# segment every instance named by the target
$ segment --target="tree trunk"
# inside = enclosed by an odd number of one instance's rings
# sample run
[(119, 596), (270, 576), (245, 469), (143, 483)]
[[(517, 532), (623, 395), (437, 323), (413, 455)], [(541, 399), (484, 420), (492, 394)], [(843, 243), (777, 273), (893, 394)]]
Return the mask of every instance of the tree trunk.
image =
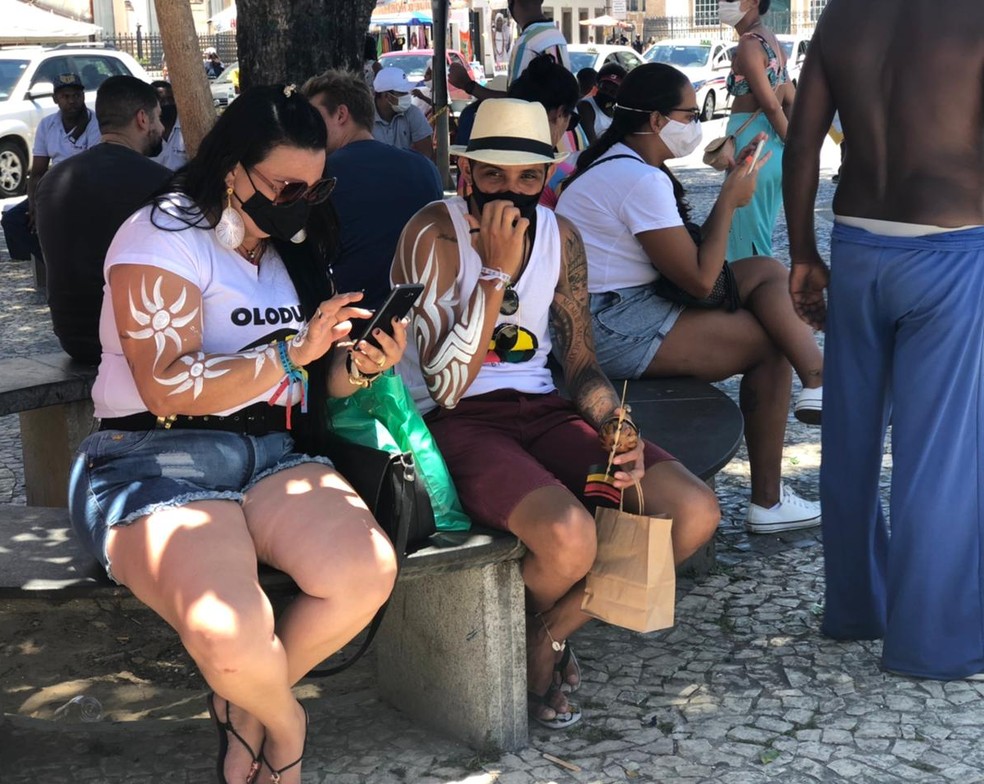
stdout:
[(190, 5), (186, 0), (155, 0), (155, 4), (169, 76), (172, 83), (188, 157), (193, 157), (202, 139), (214, 124), (216, 115), (199, 45)]
[(362, 69), (365, 36), (376, 0), (237, 0), (238, 13), (237, 30), (241, 89), (254, 84), (291, 83), (301, 84), (308, 78), (331, 68)]

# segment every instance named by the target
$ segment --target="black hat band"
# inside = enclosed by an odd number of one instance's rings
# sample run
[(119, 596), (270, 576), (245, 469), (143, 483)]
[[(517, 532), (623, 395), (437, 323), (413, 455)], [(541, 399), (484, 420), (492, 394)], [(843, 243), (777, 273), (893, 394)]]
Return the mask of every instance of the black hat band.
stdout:
[(471, 152), (485, 150), (525, 152), (554, 158), (554, 149), (552, 145), (534, 140), (519, 137), (507, 136), (489, 136), (470, 140), (466, 151)]

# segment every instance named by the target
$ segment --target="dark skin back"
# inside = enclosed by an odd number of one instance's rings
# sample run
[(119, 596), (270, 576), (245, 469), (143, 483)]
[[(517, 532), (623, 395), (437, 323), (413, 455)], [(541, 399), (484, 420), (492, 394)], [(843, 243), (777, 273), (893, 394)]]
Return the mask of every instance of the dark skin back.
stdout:
[(816, 249), (813, 213), (819, 175), (819, 152), (836, 109), (839, 113), (848, 147), (832, 208), (837, 215), (949, 227), (984, 224), (984, 35), (984, 4), (977, 0), (905, 0), (831, 0), (818, 24), (802, 71), (784, 153), (783, 186), (793, 268), (789, 286), (798, 314), (814, 327), (822, 329), (825, 313), (822, 296), (828, 273)]

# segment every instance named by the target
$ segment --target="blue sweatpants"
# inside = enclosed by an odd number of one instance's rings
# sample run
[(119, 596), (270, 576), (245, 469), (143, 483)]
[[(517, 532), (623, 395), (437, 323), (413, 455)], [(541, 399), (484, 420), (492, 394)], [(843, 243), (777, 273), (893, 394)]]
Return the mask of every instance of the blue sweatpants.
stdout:
[[(913, 238), (885, 237), (838, 223), (833, 230), (825, 352), (821, 485), (826, 582), (824, 633), (837, 639), (884, 639), (882, 665), (889, 670), (918, 677), (953, 679), (984, 671), (984, 385), (984, 229), (971, 229)], [(892, 471), (889, 532), (879, 497), (879, 480), (886, 426), (892, 421)]]

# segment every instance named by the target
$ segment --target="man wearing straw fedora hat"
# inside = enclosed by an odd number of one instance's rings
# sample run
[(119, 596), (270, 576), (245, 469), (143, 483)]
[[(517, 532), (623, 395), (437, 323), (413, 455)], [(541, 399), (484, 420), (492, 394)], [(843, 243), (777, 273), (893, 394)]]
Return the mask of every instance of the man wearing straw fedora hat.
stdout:
[[(582, 714), (565, 694), (579, 687), (581, 673), (565, 639), (590, 619), (581, 609), (585, 576), (596, 557), (595, 525), (584, 482), (592, 466), (606, 465), (620, 418), (619, 397), (597, 364), (587, 302), (585, 251), (576, 227), (537, 203), (554, 164), (565, 156), (554, 152), (547, 115), (541, 104), (511, 99), (489, 99), (480, 106), (468, 147), (452, 147), (473, 195), (430, 204), (414, 215), (401, 236), (391, 274), (393, 283), (419, 282), (426, 286), (410, 319), (413, 338), (399, 367), (447, 462), (466, 510), (476, 524), (513, 532), (529, 549), (521, 566), (528, 593), (528, 682), (531, 718), (554, 730), (577, 723)], [(672, 516), (674, 556), (680, 562), (713, 535), (720, 516), (716, 499), (706, 486), (660, 448), (639, 438), (631, 419), (625, 419), (614, 457), (614, 486), (620, 490), (641, 482), (647, 514), (664, 513)], [(558, 395), (546, 362), (551, 351), (562, 363), (569, 400)]]

